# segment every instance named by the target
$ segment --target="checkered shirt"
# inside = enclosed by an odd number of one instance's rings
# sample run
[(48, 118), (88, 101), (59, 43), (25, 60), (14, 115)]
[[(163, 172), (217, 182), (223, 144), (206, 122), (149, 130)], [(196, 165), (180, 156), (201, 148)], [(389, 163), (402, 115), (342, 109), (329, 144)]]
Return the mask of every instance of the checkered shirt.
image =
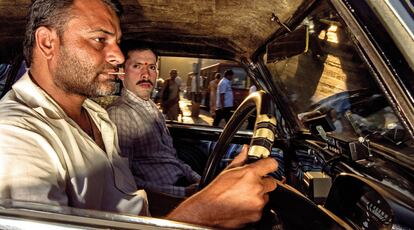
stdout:
[(195, 184), (201, 177), (186, 164), (177, 158), (176, 150), (174, 149), (171, 136), (166, 126), (165, 119), (153, 101), (149, 100), (147, 101), (140, 98), (128, 90), (123, 89), (122, 94), (107, 110), (111, 119), (117, 126), (121, 155), (128, 158), (131, 169), (138, 187), (148, 190), (160, 192), (182, 197), (186, 196), (186, 188), (174, 185), (179, 178), (185, 177), (190, 182)]

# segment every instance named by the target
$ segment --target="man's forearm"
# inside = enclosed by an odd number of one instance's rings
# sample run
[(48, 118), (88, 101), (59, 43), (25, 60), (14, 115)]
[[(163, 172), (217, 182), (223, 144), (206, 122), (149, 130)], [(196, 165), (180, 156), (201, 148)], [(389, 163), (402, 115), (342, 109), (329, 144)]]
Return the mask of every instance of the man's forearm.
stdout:
[(200, 191), (186, 200), (167, 216), (168, 219), (206, 226), (229, 229), (240, 228), (246, 224), (258, 221), (261, 217), (263, 208), (269, 199), (268, 192), (273, 191), (277, 186), (276, 179), (266, 176), (268, 173), (276, 171), (278, 165), (276, 159), (270, 158), (262, 159), (247, 165), (243, 165), (247, 158), (248, 148), (243, 148), (241, 152), (233, 161), (230, 167), (221, 172), (210, 184)]
[(171, 213), (166, 216), (167, 219), (177, 221), (189, 223), (196, 224), (204, 226), (217, 226), (217, 223), (212, 222), (214, 221), (209, 214), (212, 211), (205, 211), (209, 209), (208, 204), (208, 200), (205, 200), (203, 196), (199, 192), (186, 200), (182, 203), (175, 209)]

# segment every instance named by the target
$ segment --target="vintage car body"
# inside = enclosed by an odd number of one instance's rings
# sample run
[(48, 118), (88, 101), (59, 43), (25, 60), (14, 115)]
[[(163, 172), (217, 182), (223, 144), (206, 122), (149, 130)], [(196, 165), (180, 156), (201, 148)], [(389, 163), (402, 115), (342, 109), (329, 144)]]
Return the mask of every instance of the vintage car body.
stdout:
[[(271, 155), (280, 160), (279, 179), (286, 178), (287, 185), (281, 184), (270, 196), (270, 201), (260, 222), (246, 227), (254, 229), (414, 229), (414, 91), (414, 13), (412, 0), (327, 0), (213, 1), (172, 1), (121, 0), (125, 14), (122, 20), (124, 44), (138, 42), (151, 44), (163, 56), (181, 56), (204, 58), (217, 58), (236, 61), (246, 69), (250, 77), (262, 91), (253, 97), (267, 98), (257, 113), (275, 117), (274, 142), (270, 144)], [(0, 203), (0, 228), (30, 229), (22, 223), (41, 223), (43, 227), (99, 229), (105, 228), (140, 229), (194, 229), (203, 227), (151, 218), (131, 217), (110, 213), (39, 205), (6, 200)], [(258, 129), (235, 132), (258, 104), (252, 96), (235, 115), (224, 132), (222, 128), (200, 125), (188, 125), (175, 122), (168, 123), (179, 156), (200, 173), (213, 174), (206, 165), (212, 162), (207, 158), (220, 154), (231, 155), (213, 148), (222, 140), (230, 140), (223, 144), (249, 144)], [(22, 61), (20, 44), (24, 33), (24, 15), (30, 1), (0, 2), (0, 17), (3, 27), (0, 33), (0, 62), (10, 64), (2, 86), (3, 94), (14, 82)], [(306, 42), (306, 48), (297, 52), (289, 41), (293, 41), (293, 35), (301, 26), (307, 26), (307, 31), (297, 43)], [(163, 212), (168, 211), (166, 201), (150, 198), (150, 202), (165, 208)], [(157, 208), (153, 208), (156, 217), (164, 214)]]

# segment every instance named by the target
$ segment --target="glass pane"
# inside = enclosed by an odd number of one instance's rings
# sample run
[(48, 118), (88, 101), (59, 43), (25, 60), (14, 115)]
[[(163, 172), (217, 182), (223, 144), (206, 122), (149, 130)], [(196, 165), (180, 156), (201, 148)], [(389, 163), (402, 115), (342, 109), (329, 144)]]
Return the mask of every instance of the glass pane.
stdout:
[[(231, 82), (233, 94), (233, 112), (249, 94), (250, 80), (245, 70), (240, 64), (226, 60), (201, 59), (201, 65), (197, 88), (196, 77), (198, 69), (196, 65), (200, 60), (196, 58), (172, 57), (161, 56), (158, 62), (159, 76), (150, 98), (158, 105), (160, 110), (162, 110), (161, 105), (162, 98), (160, 93), (165, 80), (169, 78), (171, 69), (176, 69), (178, 74), (176, 81), (179, 86), (179, 113), (177, 121), (182, 123), (189, 124), (212, 125), (214, 119), (216, 98), (211, 98), (216, 96), (216, 88), (209, 87), (211, 82), (214, 81), (216, 73), (220, 73), (223, 79), (225, 70), (233, 70), (234, 76)], [(96, 98), (92, 99), (105, 108), (111, 104), (120, 94), (122, 86), (122, 82), (118, 82), (119, 86), (116, 95)], [(227, 123), (223, 119), (218, 126), (223, 127)]]
[(360, 58), (349, 35), (346, 27), (340, 21), (336, 13), (326, 5), (322, 5), (311, 17), (306, 18), (303, 24), (309, 27), (310, 34), (309, 49), (306, 53), (289, 58), (285, 60), (266, 64), (272, 75), (274, 83), (282, 85), (296, 114), (304, 127), (307, 120), (326, 115), (336, 136), (344, 136), (353, 138), (364, 137), (369, 137), (370, 140), (404, 148), (408, 146), (409, 136), (394, 113), (385, 97), (379, 89), (374, 78), (370, 74), (367, 67)]
[(9, 71), (11, 66), (8, 64), (0, 64), (0, 95), (1, 95), (5, 86), (6, 82), (7, 74)]

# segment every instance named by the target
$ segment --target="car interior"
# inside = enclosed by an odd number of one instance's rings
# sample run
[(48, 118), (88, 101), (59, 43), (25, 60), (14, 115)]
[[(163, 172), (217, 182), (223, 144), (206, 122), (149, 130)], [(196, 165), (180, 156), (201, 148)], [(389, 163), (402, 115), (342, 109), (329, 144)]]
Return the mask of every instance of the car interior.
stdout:
[[(377, 1), (339, 0), (320, 1), (316, 0), (266, 1), (239, 2), (235, 1), (158, 1), (150, 4), (146, 1), (126, 1), (121, 1), (125, 12), (121, 20), (123, 32), (123, 44), (147, 43), (159, 53), (162, 66), (164, 58), (202, 60), (206, 82), (200, 92), (199, 108), (206, 120), (198, 123), (192, 118), (190, 123), (183, 120), (166, 122), (179, 157), (202, 176), (199, 189), (208, 185), (231, 161), (245, 144), (250, 145), (249, 163), (265, 157), (274, 157), (279, 163), (279, 169), (270, 175), (279, 181), (276, 189), (269, 194), (270, 199), (259, 222), (250, 224), (244, 229), (414, 229), (414, 123), (412, 97), (414, 93), (413, 70), (411, 51), (401, 51), (404, 35), (397, 36), (392, 34), (382, 15), (389, 12), (379, 6)], [(148, 196), (152, 217), (141, 217), (64, 207), (58, 207), (8, 200), (0, 201), (0, 228), (20, 225), (24, 222), (77, 229), (207, 229), (204, 227), (161, 219), (184, 199), (149, 191)], [(219, 69), (206, 73), (216, 63), (236, 65), (242, 72), (234, 87), (239, 87), (241, 98), (228, 123), (212, 127), (208, 103), (207, 83)], [(0, 66), (0, 88), (2, 97), (25, 70), (19, 46), (24, 28), (20, 26), (1, 37)], [(413, 3), (409, 1), (394, 1), (389, 7), (403, 12), (413, 22)], [(95, 98), (104, 108), (116, 95), (109, 98)], [(254, 83), (258, 91), (248, 95), (248, 87)], [(23, 23), (23, 13), (14, 17), (18, 25)], [(0, 18), (7, 18), (0, 6)], [(22, 35), (16, 39), (10, 37), (10, 33)], [(255, 120), (253, 128), (247, 124), (250, 119)], [(393, 31), (404, 31), (404, 29), (392, 27)], [(27, 2), (18, 6), (27, 8)], [(181, 96), (186, 97), (184, 88)]]

